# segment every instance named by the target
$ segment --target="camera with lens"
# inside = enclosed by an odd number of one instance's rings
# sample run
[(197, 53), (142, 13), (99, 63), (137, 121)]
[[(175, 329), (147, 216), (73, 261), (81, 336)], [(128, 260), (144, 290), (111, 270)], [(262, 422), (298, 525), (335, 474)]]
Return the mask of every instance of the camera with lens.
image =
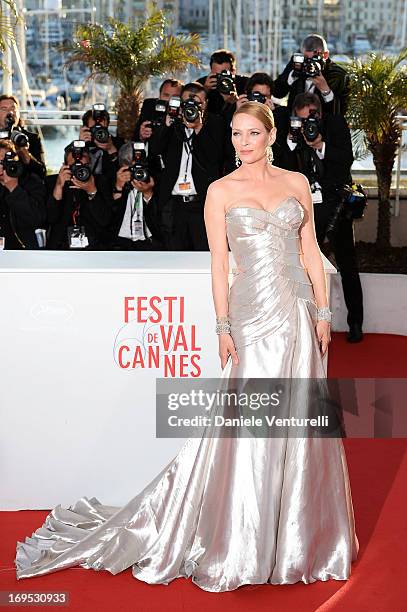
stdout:
[(163, 124), (167, 110), (167, 101), (165, 100), (158, 99), (155, 104), (154, 110), (154, 114), (152, 119), (149, 123), (149, 125), (152, 129), (160, 127)]
[(106, 108), (104, 104), (94, 104), (92, 107), (92, 117), (95, 122), (94, 126), (90, 128), (91, 135), (93, 140), (103, 144), (108, 142), (110, 135), (108, 130), (105, 126), (101, 125), (101, 121), (105, 119), (107, 114)]
[(181, 102), (181, 106), (182, 114), (186, 122), (193, 123), (198, 120), (201, 112), (201, 108), (199, 103), (192, 98), (187, 99)]
[(168, 103), (167, 112), (168, 115), (173, 121), (179, 117), (179, 111), (181, 104), (181, 98), (178, 96), (173, 96), (169, 99)]
[(23, 175), (24, 167), (22, 162), (21, 162), (13, 151), (6, 151), (4, 159), (0, 162), (3, 168), (7, 175), (11, 178), (17, 178)]
[(366, 206), (367, 206), (367, 192), (361, 184), (352, 183), (351, 185), (346, 185), (337, 189), (340, 199), (339, 204), (337, 204), (327, 226), (326, 235), (334, 234), (337, 228), (337, 225), (340, 218), (344, 218), (350, 220), (363, 218)]
[(258, 91), (251, 91), (247, 93), (247, 97), (248, 101), (255, 101), (261, 103), (266, 103), (266, 96), (260, 92)]
[(71, 151), (72, 155), (74, 159), (74, 163), (69, 166), (72, 176), (76, 178), (79, 182), (87, 182), (90, 178), (92, 174), (91, 169), (89, 165), (82, 162), (83, 153), (84, 153), (86, 145), (85, 141), (81, 140), (76, 140), (73, 144)]
[(220, 73), (216, 74), (216, 87), (218, 92), (225, 95), (230, 95), (235, 89), (235, 83), (233, 74), (228, 70), (222, 70)]
[(321, 132), (321, 122), (318, 116), (317, 111), (314, 110), (310, 112), (308, 117), (302, 120), (302, 128), (305, 139), (311, 142), (315, 141)]
[(10, 138), (16, 147), (27, 147), (29, 142), (27, 137), (24, 133), (17, 129), (15, 129), (11, 131)]
[(131, 176), (131, 180), (135, 180), (148, 183), (150, 180), (150, 175), (145, 148), (145, 144), (142, 142), (134, 142), (133, 147), (133, 164), (129, 168)]
[(290, 119), (290, 133), (292, 142), (297, 143), (301, 142), (302, 138), (302, 126), (303, 122), (301, 117), (293, 116)]
[(306, 57), (301, 53), (294, 53), (292, 58), (293, 66), (293, 70), (296, 75), (305, 78), (312, 78), (321, 75), (324, 65), (324, 61), (321, 55), (317, 54), (312, 57)]
[(13, 127), (15, 123), (15, 115), (14, 117), (13, 113), (9, 113), (6, 115), (5, 124), (5, 130), (8, 130), (9, 134), (11, 132)]

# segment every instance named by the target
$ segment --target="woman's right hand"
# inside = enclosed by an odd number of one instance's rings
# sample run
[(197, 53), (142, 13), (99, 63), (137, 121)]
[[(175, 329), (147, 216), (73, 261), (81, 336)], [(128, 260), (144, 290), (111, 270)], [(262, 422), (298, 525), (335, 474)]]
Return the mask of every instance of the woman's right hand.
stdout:
[(240, 362), (237, 354), (233, 340), (230, 334), (225, 333), (221, 333), (219, 336), (219, 355), (221, 359), (221, 367), (223, 370), (226, 365), (228, 359), (229, 353), (231, 356), (235, 365), (236, 365)]

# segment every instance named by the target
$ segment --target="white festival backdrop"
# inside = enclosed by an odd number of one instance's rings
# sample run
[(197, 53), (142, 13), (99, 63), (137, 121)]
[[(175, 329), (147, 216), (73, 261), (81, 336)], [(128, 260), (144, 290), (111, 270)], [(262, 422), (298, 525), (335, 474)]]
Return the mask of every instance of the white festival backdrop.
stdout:
[[(103, 503), (121, 506), (137, 494), (176, 454), (185, 442), (183, 438), (155, 438), (155, 386), (157, 377), (196, 375), (215, 378), (221, 374), (217, 338), (214, 332), (215, 315), (212, 298), (209, 253), (78, 253), (36, 252), (31, 254), (2, 251), (0, 259), (0, 335), (1, 339), (0, 434), (0, 509), (47, 509), (59, 504), (68, 506), (81, 496), (96, 497)], [(135, 348), (146, 342), (155, 345), (154, 333), (161, 334), (160, 327), (132, 321), (136, 314), (138, 300), (144, 314), (161, 312), (164, 334), (174, 325), (172, 339), (177, 338), (177, 323), (183, 318), (179, 349), (169, 352), (167, 360), (176, 370), (165, 372), (162, 358), (160, 367), (132, 367), (134, 357), (141, 359), (143, 352)], [(335, 273), (335, 269), (326, 261), (327, 272)], [(185, 339), (187, 351), (182, 345)]]

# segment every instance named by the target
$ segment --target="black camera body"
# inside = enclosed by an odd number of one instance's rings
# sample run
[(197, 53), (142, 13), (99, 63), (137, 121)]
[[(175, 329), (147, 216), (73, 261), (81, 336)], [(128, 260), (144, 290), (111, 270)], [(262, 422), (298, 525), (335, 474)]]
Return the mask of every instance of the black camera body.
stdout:
[(256, 91), (252, 91), (247, 93), (247, 97), (248, 101), (255, 101), (261, 103), (266, 103), (266, 96), (260, 92)]
[[(321, 55), (317, 54), (312, 57), (306, 57), (301, 53), (295, 53), (292, 60), (294, 65), (294, 72), (296, 75), (306, 79), (307, 78), (312, 78), (321, 75), (323, 69), (325, 64), (323, 57)], [(299, 67), (295, 66), (296, 63)]]
[(22, 162), (18, 158), (14, 152), (10, 151), (6, 151), (4, 159), (0, 162), (3, 168), (7, 175), (11, 178), (18, 178), (23, 175), (24, 170), (24, 166)]
[(216, 74), (216, 88), (219, 93), (226, 95), (230, 95), (235, 89), (235, 80), (233, 74), (228, 70), (222, 70), (221, 72)]
[(71, 152), (74, 158), (74, 163), (68, 167), (73, 175), (78, 181), (83, 182), (87, 182), (90, 178), (92, 174), (91, 169), (89, 165), (82, 162), (83, 153), (87, 144), (83, 141), (79, 140), (74, 142)]
[(149, 127), (153, 129), (160, 127), (164, 122), (165, 117), (167, 110), (168, 104), (166, 100), (157, 99), (155, 104), (153, 117), (149, 123)]
[(181, 102), (181, 106), (182, 114), (186, 122), (193, 123), (198, 120), (201, 112), (200, 104), (191, 98), (188, 99)]
[(326, 232), (328, 236), (335, 234), (338, 226), (339, 219), (343, 218), (349, 221), (363, 218), (367, 203), (367, 193), (364, 187), (360, 184), (353, 183), (337, 189), (339, 196), (339, 202), (336, 206), (327, 226)]
[(9, 130), (8, 131), (10, 134), (15, 124), (15, 118), (13, 114), (14, 113), (9, 112), (6, 116), (5, 123), (5, 130)]
[(92, 117), (95, 122), (94, 126), (90, 128), (90, 132), (94, 141), (104, 144), (108, 142), (110, 135), (109, 130), (105, 126), (101, 125), (101, 121), (106, 118), (106, 114), (107, 112), (104, 104), (94, 104), (92, 108)]
[(150, 176), (144, 142), (135, 142), (133, 145), (133, 164), (129, 168), (131, 176), (131, 180), (135, 180), (147, 183), (150, 181)]
[(305, 139), (311, 142), (315, 141), (321, 132), (321, 121), (315, 111), (311, 111), (308, 117), (302, 120), (302, 126), (303, 134)]

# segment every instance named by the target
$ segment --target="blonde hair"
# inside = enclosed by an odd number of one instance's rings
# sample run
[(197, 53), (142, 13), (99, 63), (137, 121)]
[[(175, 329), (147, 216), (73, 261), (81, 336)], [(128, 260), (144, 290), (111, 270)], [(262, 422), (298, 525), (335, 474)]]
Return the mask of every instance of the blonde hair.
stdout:
[(239, 109), (236, 110), (233, 116), (234, 117), (239, 114), (249, 114), (257, 119), (262, 122), (268, 132), (270, 132), (275, 126), (273, 114), (270, 108), (265, 104), (260, 103), (255, 101), (247, 101), (242, 104)]

